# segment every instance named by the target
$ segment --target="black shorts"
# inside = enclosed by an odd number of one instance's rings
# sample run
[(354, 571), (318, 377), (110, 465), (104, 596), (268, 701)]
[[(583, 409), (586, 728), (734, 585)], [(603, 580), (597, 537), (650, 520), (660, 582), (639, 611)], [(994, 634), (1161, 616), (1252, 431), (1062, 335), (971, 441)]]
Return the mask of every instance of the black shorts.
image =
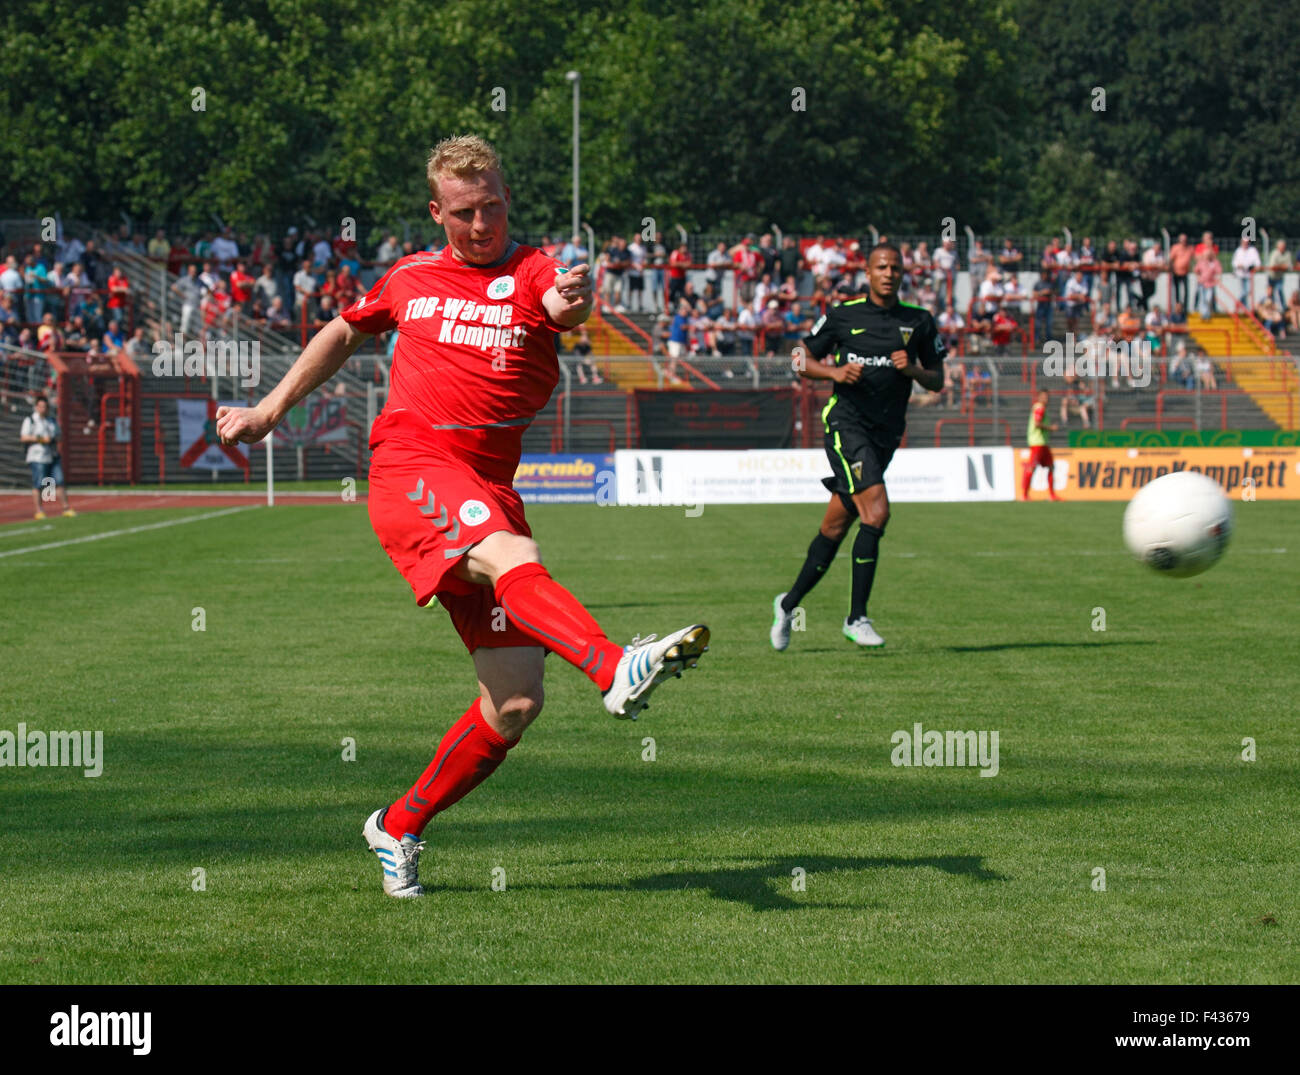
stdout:
[(826, 488), (843, 499), (884, 481), (884, 474), (898, 445), (896, 441), (867, 429), (857, 422), (840, 418), (826, 425), (825, 448), (832, 470), (832, 476), (822, 480)]

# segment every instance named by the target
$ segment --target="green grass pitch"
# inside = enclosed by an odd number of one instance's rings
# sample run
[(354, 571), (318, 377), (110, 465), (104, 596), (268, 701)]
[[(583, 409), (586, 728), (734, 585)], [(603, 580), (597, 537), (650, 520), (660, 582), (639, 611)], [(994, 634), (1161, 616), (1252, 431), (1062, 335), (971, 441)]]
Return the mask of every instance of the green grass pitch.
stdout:
[[(862, 654), (839, 635), (848, 593), (848, 547), (806, 604), (806, 625), (783, 655), (768, 646), (771, 598), (790, 583), (821, 515), (817, 506), (656, 509), (536, 505), (528, 511), (548, 565), (620, 641), (702, 620), (714, 631), (700, 669), (664, 686), (639, 723), (612, 721), (582, 674), (550, 657), (546, 710), (494, 777), (431, 824), (422, 869), (427, 899), (390, 901), (360, 834), (365, 815), (404, 792), (475, 692), (472, 668), (443, 611), (418, 609), (371, 533), (364, 505), (291, 504), (1, 558), (0, 729), (102, 729), (105, 772), (93, 780), (70, 768), (0, 768), (0, 981), (15, 983), (353, 982), (1300, 982), (1300, 887), (1296, 883), (1300, 618), (1300, 504), (1237, 503), (1237, 530), (1223, 563), (1199, 579), (1168, 581), (1136, 565), (1120, 546), (1121, 504), (895, 505), (870, 608), (888, 649)], [(998, 730), (1001, 771), (892, 766), (891, 735), (918, 722), (928, 730)], [(189, 506), (163, 512), (87, 514), (36, 534), (0, 527), (0, 551), (206, 512)]]

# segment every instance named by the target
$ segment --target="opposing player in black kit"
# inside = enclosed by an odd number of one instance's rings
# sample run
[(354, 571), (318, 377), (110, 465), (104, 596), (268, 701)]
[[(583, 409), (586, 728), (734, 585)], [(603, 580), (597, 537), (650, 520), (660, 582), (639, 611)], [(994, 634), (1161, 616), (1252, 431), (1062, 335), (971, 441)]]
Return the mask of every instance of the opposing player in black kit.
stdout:
[(799, 370), (805, 378), (836, 382), (832, 395), (822, 412), (826, 451), (834, 475), (822, 481), (833, 495), (794, 586), (775, 598), (771, 642), (777, 651), (788, 647), (794, 610), (830, 566), (855, 517), (861, 520), (852, 550), (852, 587), (849, 613), (842, 630), (849, 640), (867, 648), (885, 645), (867, 616), (867, 604), (874, 580), (879, 542), (890, 514), (883, 475), (904, 434), (906, 409), (914, 381), (933, 392), (942, 390), (945, 347), (932, 315), (926, 309), (898, 302), (897, 293), (902, 276), (901, 255), (896, 247), (882, 242), (868, 253), (868, 295), (831, 306), (804, 339)]

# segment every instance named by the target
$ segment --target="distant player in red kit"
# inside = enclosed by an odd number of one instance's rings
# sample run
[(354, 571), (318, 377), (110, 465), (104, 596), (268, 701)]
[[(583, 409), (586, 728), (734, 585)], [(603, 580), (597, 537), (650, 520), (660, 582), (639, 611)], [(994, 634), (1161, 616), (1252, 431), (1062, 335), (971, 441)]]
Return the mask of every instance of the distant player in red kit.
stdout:
[(507, 236), (510, 196), (495, 149), (476, 135), (443, 140), (432, 152), (427, 167), (431, 215), (446, 231), (448, 244), (440, 253), (403, 256), (371, 290), (318, 333), (279, 385), (256, 408), (219, 408), (216, 428), (225, 443), (260, 441), (303, 398), (334, 375), (361, 344), (375, 334), (399, 328), (388, 400), (371, 433), (368, 507), (375, 533), (422, 606), (438, 598), (473, 658), (481, 694), (444, 736), (428, 768), (408, 791), (365, 821), (364, 836), (381, 861), (384, 891), (395, 898), (419, 896), (420, 835), (431, 818), (460, 799), (493, 772), (542, 708), (544, 654), (551, 651), (580, 669), (603, 692), (605, 709), (614, 716), (635, 719), (660, 681), (695, 666), (710, 640), (708, 628), (699, 624), (623, 647), (611, 642), (585, 608), (547, 573), (513, 486), (524, 431), (547, 402), (560, 376), (553, 338), (586, 320), (594, 306), (589, 268), (583, 263), (570, 269)]
[(1030, 453), (1022, 474), (1022, 499), (1027, 501), (1034, 472), (1040, 466), (1046, 468), (1048, 488), (1051, 500), (1060, 501), (1054, 489), (1054, 462), (1049, 442), (1049, 435), (1057, 426), (1045, 422), (1049, 393), (1045, 390), (1040, 390), (1037, 394), (1028, 424), (1027, 437)]

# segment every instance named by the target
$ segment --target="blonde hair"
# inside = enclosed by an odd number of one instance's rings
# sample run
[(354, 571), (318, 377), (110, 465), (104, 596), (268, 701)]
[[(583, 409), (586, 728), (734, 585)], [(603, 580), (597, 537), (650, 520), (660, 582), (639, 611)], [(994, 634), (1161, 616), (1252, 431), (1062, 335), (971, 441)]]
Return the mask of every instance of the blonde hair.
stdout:
[(461, 135), (442, 140), (434, 147), (429, 156), (427, 166), (427, 180), (431, 198), (435, 201), (441, 201), (438, 185), (438, 175), (453, 175), (460, 178), (466, 178), (494, 171), (504, 180), (499, 156), (491, 144), (477, 135)]

